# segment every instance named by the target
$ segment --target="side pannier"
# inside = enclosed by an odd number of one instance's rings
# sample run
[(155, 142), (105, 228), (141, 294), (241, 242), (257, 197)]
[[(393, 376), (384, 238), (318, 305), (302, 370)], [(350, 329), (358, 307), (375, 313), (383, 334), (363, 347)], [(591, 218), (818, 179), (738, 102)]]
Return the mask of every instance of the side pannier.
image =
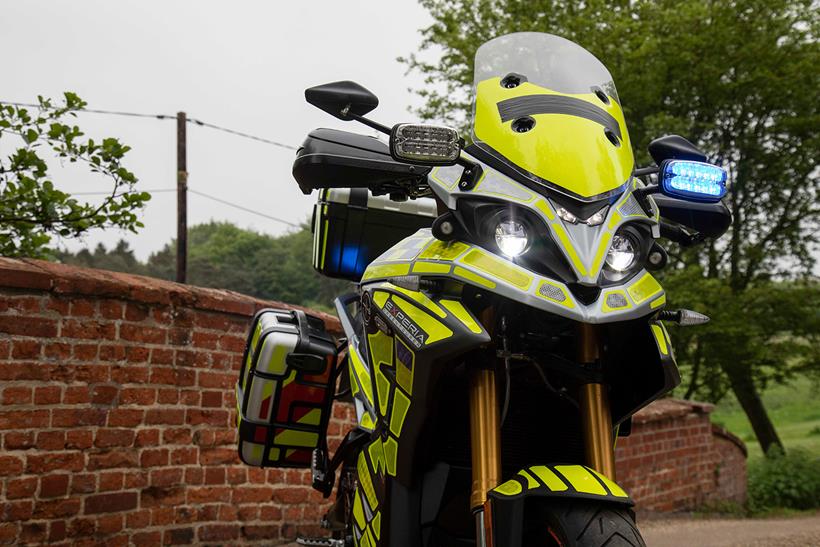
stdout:
[(240, 458), (248, 465), (266, 467), (309, 467), (313, 450), (318, 448), (326, 449), (326, 431), (335, 389), (337, 350), (333, 337), (326, 331), (323, 320), (298, 311), (266, 309), (257, 313), (253, 320), (236, 389)]

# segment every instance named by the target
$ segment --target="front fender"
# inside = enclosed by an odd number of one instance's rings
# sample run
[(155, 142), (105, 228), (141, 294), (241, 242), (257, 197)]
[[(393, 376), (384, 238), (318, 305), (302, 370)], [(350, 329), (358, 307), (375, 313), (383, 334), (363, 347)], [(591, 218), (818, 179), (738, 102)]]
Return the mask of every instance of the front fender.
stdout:
[(582, 465), (568, 464), (545, 465), (531, 466), (520, 471), (512, 478), (491, 490), (488, 495), (493, 531), (493, 544), (511, 547), (521, 545), (524, 524), (525, 506), (528, 499), (537, 498), (585, 499), (621, 505), (631, 506), (635, 504), (626, 492), (614, 482), (593, 469)]

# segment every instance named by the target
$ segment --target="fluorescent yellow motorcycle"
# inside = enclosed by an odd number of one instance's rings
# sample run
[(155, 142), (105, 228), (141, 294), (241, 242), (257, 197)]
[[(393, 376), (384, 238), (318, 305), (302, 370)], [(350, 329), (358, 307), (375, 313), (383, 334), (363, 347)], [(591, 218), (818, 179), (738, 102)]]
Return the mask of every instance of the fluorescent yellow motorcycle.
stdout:
[[(579, 45), (549, 34), (517, 33), (489, 40), (476, 53), (472, 136), (468, 147), (453, 128), (416, 124), (382, 125), (365, 116), (379, 104), (374, 95), (354, 82), (335, 82), (306, 90), (307, 101), (341, 120), (356, 120), (388, 136), (386, 140), (329, 129), (313, 130), (297, 153), (292, 173), (304, 192), (320, 191), (314, 214), (314, 267), (323, 274), (357, 282), (357, 290), (335, 302), (345, 339), (331, 338), (321, 321), (298, 311), (264, 310), (255, 317), (237, 390), (240, 454), (250, 466), (311, 467), (314, 487), (336, 500), (323, 522), (332, 538), (299, 540), (304, 545), (495, 547), (645, 545), (635, 524), (632, 499), (615, 481), (614, 439), (630, 434), (631, 415), (680, 383), (664, 321), (695, 325), (709, 319), (689, 310), (665, 310), (666, 294), (651, 272), (663, 268), (667, 259), (660, 237), (688, 245), (724, 234), (732, 219), (720, 200), (726, 192), (726, 173), (683, 137), (667, 136), (651, 142), (650, 153), (657, 165), (636, 169), (624, 114), (610, 74), (601, 62)], [(357, 424), (331, 452), (325, 437), (333, 399), (349, 399), (355, 406)]]

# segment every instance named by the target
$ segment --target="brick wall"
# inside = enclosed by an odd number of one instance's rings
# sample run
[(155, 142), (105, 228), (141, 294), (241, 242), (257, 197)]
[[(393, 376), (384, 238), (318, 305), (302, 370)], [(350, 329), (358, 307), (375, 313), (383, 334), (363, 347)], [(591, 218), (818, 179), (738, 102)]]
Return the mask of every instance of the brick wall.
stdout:
[(746, 495), (746, 450), (743, 442), (727, 431), (710, 423), (709, 414), (713, 409), (712, 405), (663, 398), (638, 413), (633, 417), (633, 432), (629, 437), (618, 439), (616, 453), (618, 482), (623, 485), (638, 502), (641, 510), (661, 512), (691, 510), (710, 502), (722, 500), (744, 504)]
[[(224, 291), (186, 286), (138, 276), (77, 268), (31, 260), (0, 260), (0, 543), (73, 543), (84, 544), (277, 543), (300, 533), (319, 533), (315, 526), (327, 505), (308, 485), (308, 474), (303, 471), (247, 468), (236, 457), (232, 392), (250, 316), (262, 306), (290, 307)], [(702, 499), (745, 489), (745, 458), (728, 434), (713, 436), (707, 413), (691, 406), (644, 411), (637, 420), (632, 438), (619, 440), (619, 472), (642, 505), (658, 510), (684, 508)], [(328, 431), (333, 449), (349, 426), (353, 413), (347, 405), (337, 405)], [(659, 479), (672, 490), (663, 494), (646, 485), (646, 478)], [(694, 489), (679, 482), (692, 472), (699, 476)], [(324, 315), (329, 328), (339, 331), (337, 319)]]

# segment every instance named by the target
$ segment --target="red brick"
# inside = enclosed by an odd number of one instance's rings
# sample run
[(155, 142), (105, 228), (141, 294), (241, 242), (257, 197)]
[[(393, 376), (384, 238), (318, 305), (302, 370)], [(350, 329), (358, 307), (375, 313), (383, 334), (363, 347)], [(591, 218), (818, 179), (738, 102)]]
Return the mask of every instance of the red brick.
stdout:
[(71, 493), (75, 494), (80, 493), (90, 493), (96, 491), (97, 479), (96, 475), (90, 474), (73, 474), (71, 477)]
[(132, 512), (126, 514), (126, 527), (133, 530), (147, 527), (150, 523), (150, 511), (146, 509)]
[(99, 477), (99, 491), (102, 492), (122, 489), (124, 481), (124, 473), (120, 471), (112, 471), (110, 472), (101, 473)]
[(7, 499), (15, 499), (32, 497), (37, 487), (38, 481), (36, 477), (29, 477), (25, 478), (9, 479), (6, 488), (5, 494)]
[(94, 361), (97, 359), (98, 351), (98, 345), (94, 344), (76, 344), (73, 348), (73, 356), (76, 361)]
[(171, 464), (176, 465), (193, 465), (197, 463), (198, 457), (198, 447), (182, 447), (173, 449), (171, 453)]
[(247, 525), (242, 527), (242, 534), (244, 538), (251, 541), (280, 539), (280, 528), (276, 525)]
[(41, 351), (41, 343), (37, 340), (23, 339), (25, 340), (15, 339), (12, 343), (12, 348), (11, 353), (12, 359), (35, 359), (39, 358)]
[(45, 476), (40, 479), (40, 489), (39, 498), (46, 498), (61, 497), (66, 495), (68, 491), (69, 476), (64, 474), (59, 475), (53, 475)]
[(179, 401), (179, 390), (172, 388), (165, 388), (163, 389), (159, 389), (157, 393), (157, 404), (169, 404), (176, 405)]
[(174, 351), (169, 349), (157, 348), (151, 348), (150, 357), (150, 363), (160, 365), (170, 365), (174, 363)]
[(129, 321), (138, 322), (142, 321), (148, 318), (149, 314), (149, 307), (145, 305), (132, 302), (127, 302), (125, 306), (125, 319)]
[(194, 529), (189, 527), (187, 528), (178, 528), (166, 530), (163, 537), (163, 543), (167, 545), (171, 545), (190, 544), (194, 542)]
[(43, 352), (46, 359), (63, 360), (67, 360), (71, 354), (71, 345), (66, 343), (58, 342), (53, 342), (45, 344)]
[(32, 474), (41, 474), (47, 472), (60, 470), (63, 471), (79, 471), (83, 469), (84, 463), (84, 459), (83, 454), (76, 452), (49, 452), (44, 454), (28, 454), (26, 457), (26, 472)]
[(36, 445), (38, 449), (52, 451), (61, 450), (66, 447), (66, 431), (42, 431), (37, 434), (37, 440)]
[(145, 424), (159, 424), (180, 425), (184, 423), (184, 410), (180, 409), (169, 409), (150, 409), (146, 411)]
[(114, 300), (105, 299), (99, 301), (99, 308), (101, 316), (106, 319), (117, 320), (123, 318), (123, 307), (121, 302)]
[(140, 504), (142, 508), (154, 508), (160, 506), (177, 506), (185, 502), (185, 495), (186, 489), (181, 486), (173, 486), (163, 487), (151, 486), (142, 490), (140, 496)]
[(40, 501), (35, 504), (33, 516), (39, 519), (51, 519), (66, 518), (78, 514), (80, 507), (80, 500), (71, 498), (56, 500)]
[(30, 387), (22, 386), (11, 386), (13, 387), (8, 387), (3, 390), (2, 399), (3, 405), (26, 404), (30, 404), (32, 400), (32, 390)]
[(39, 405), (56, 404), (60, 403), (62, 388), (58, 386), (47, 386), (45, 387), (37, 387), (34, 391), (34, 402)]
[(73, 449), (83, 449), (90, 448), (92, 445), (93, 435), (91, 431), (85, 430), (66, 431), (66, 448)]
[(120, 405), (133, 405), (148, 406), (154, 404), (156, 400), (156, 390), (151, 388), (122, 388), (120, 395)]
[(14, 523), (5, 523), (0, 525), (0, 543), (9, 544), (13, 544), (19, 535), (18, 524)]
[(169, 453), (168, 449), (163, 448), (161, 449), (146, 449), (141, 452), (140, 459), (140, 466), (144, 468), (147, 467), (155, 467), (168, 465), (169, 459)]
[(19, 536), (19, 541), (24, 544), (41, 543), (47, 538), (48, 527), (46, 522), (28, 522), (22, 524)]
[(208, 486), (206, 487), (189, 487), (187, 490), (187, 503), (192, 504), (211, 503), (222, 500), (227, 501), (230, 497), (231, 487), (215, 486)]
[(232, 491), (232, 503), (236, 504), (247, 503), (262, 503), (269, 502), (273, 499), (274, 489), (270, 487), (243, 487), (241, 488), (237, 488)]
[[(167, 336), (166, 330), (162, 328), (152, 327), (142, 325), (128, 324), (122, 324), (120, 327), (120, 335), (121, 339), (135, 342), (151, 344), (165, 344)], [(129, 314), (126, 309), (126, 316)]]
[(145, 429), (137, 432), (134, 445), (138, 447), (155, 446), (159, 445), (160, 429)]
[(191, 330), (187, 328), (171, 328), (168, 332), (168, 344), (172, 346), (186, 346), (191, 344)]
[(19, 457), (8, 455), (0, 455), (0, 476), (6, 476), (19, 475), (23, 469), (23, 461)]
[(203, 388), (208, 388), (231, 389), (236, 382), (236, 375), (225, 373), (218, 373), (202, 371), (199, 377), (199, 386)]
[(80, 317), (93, 317), (96, 312), (97, 303), (95, 300), (79, 299), (73, 299), (70, 304), (70, 311), (68, 315)]
[(49, 528), (48, 541), (50, 544), (54, 544), (63, 540), (66, 539), (67, 533), (67, 529), (65, 521), (59, 520), (61, 521), (53, 521), (49, 523)]
[(57, 320), (51, 319), (28, 316), (23, 317), (19, 316), (0, 316), (0, 333), (4, 333), (12, 335), (18, 335), (42, 338), (53, 338), (57, 336)]
[(121, 385), (133, 383), (140, 384), (147, 384), (149, 380), (150, 370), (147, 366), (140, 366), (130, 362), (125, 365), (113, 366), (111, 370), (111, 380)]
[(216, 391), (206, 391), (201, 394), (201, 406), (206, 407), (222, 407), (222, 392)]
[(150, 381), (152, 384), (156, 384), (180, 386), (194, 386), (196, 378), (196, 371), (191, 369), (183, 368), (156, 367), (151, 370)]
[(61, 331), (61, 336), (65, 338), (96, 340), (112, 340), (116, 338), (116, 326), (112, 323), (106, 323), (98, 321), (85, 319), (80, 320), (74, 319), (65, 319), (62, 324)]
[(131, 446), (134, 444), (135, 432), (131, 429), (99, 429), (96, 434), (94, 445), (100, 448), (120, 447)]
[(162, 540), (162, 533), (159, 531), (146, 531), (135, 533), (131, 538), (134, 545), (139, 546), (146, 546), (146, 547), (159, 545)]
[(225, 484), (226, 480), (226, 472), (224, 468), (218, 467), (205, 468), (205, 481), (204, 481), (206, 485), (220, 485)]
[(182, 482), (183, 474), (183, 468), (165, 468), (163, 469), (157, 469), (151, 470), (149, 481), (152, 486), (157, 486), (161, 487), (179, 484)]
[(148, 361), (150, 353), (150, 349), (146, 347), (139, 345), (141, 346), (129, 346), (125, 347), (125, 356), (126, 360), (130, 363), (144, 363)]
[(191, 431), (189, 428), (169, 428), (162, 430), (162, 440), (164, 444), (184, 444), (186, 445), (191, 444), (193, 439)]
[(0, 429), (34, 429), (47, 427), (49, 422), (49, 410), (18, 410), (16, 411), (8, 411), (0, 412)]
[(119, 390), (117, 386), (105, 385), (97, 385), (93, 387), (91, 395), (92, 403), (102, 405), (111, 405), (115, 403), (119, 394)]
[(106, 419), (106, 411), (102, 409), (92, 408), (77, 408), (75, 409), (56, 409), (52, 411), (53, 413), (51, 423), (53, 427), (66, 427), (71, 428), (85, 426), (101, 426), (105, 425)]
[(237, 452), (235, 448), (208, 448), (204, 449), (200, 449), (200, 465), (216, 465), (235, 464), (239, 463)]
[(142, 488), (148, 486), (148, 471), (138, 470), (140, 471), (128, 471), (124, 473), (124, 489)]
[(294, 504), (303, 503), (307, 501), (309, 490), (304, 487), (289, 487), (277, 488), (273, 490), (273, 500), (279, 503), (288, 504)]
[(8, 450), (28, 449), (35, 446), (35, 437), (33, 431), (26, 431), (22, 432), (18, 431), (6, 432), (4, 438), (4, 447)]
[(113, 427), (135, 427), (142, 424), (143, 420), (144, 411), (139, 409), (118, 409), (120, 408), (111, 410), (108, 414), (108, 426)]
[(188, 467), (185, 471), (185, 483), (189, 485), (199, 485), (203, 484), (204, 478), (204, 473), (203, 468), (199, 467)]
[(116, 449), (111, 451), (98, 454), (89, 454), (88, 459), (87, 470), (92, 471), (102, 469), (125, 468), (132, 468), (138, 466), (138, 458), (134, 451), (120, 449)]
[(200, 541), (225, 541), (236, 540), (239, 536), (239, 525), (205, 525), (200, 528), (198, 534)]
[(151, 509), (151, 525), (163, 527), (173, 524), (175, 513), (175, 509), (172, 507), (156, 507)]
[(106, 361), (110, 362), (123, 360), (125, 357), (125, 348), (120, 345), (111, 345), (105, 344), (99, 346), (99, 359), (102, 361)]
[(227, 470), (227, 482), (234, 485), (239, 484), (244, 484), (247, 480), (247, 473), (245, 468), (241, 467), (229, 467)]
[(65, 388), (65, 392), (63, 395), (63, 403), (73, 405), (86, 404), (91, 401), (90, 390), (89, 386), (70, 386)]
[(96, 530), (97, 535), (110, 535), (121, 531), (123, 527), (123, 515), (119, 514), (113, 514), (109, 515), (104, 515), (98, 518)]
[(96, 525), (95, 520), (91, 518), (75, 518), (70, 521), (69, 525), (68, 534), (70, 537), (81, 538), (86, 538), (93, 535)]
[(229, 418), (229, 412), (226, 410), (208, 410), (188, 409), (186, 412), (186, 422), (192, 426), (204, 424), (224, 427), (228, 424)]
[(137, 508), (138, 497), (136, 492), (117, 492), (119, 493), (103, 494), (91, 496), (85, 499), (84, 510), (84, 514), (92, 514), (116, 512), (126, 511)]
[(3, 520), (9, 522), (26, 520), (30, 519), (33, 513), (34, 503), (30, 500), (20, 500), (22, 501), (9, 502), (0, 507), (2, 507)]

